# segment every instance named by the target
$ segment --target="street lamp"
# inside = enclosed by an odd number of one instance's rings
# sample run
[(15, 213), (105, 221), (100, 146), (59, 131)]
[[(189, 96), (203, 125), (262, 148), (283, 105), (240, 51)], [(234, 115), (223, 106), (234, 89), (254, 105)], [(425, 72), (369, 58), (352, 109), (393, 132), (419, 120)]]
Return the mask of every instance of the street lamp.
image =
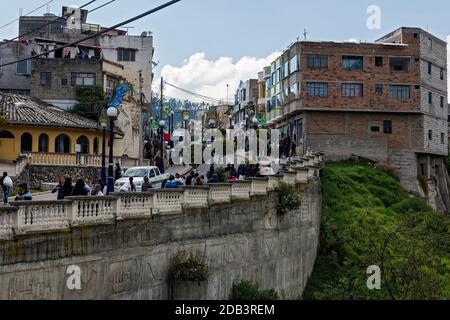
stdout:
[(246, 130), (248, 130), (248, 122), (249, 116), (247, 113), (245, 116), (245, 120)]
[(255, 116), (252, 120), (253, 126), (255, 130), (257, 130), (258, 124), (259, 122), (257, 118)]
[(106, 158), (106, 131), (108, 124), (108, 118), (104, 111), (102, 113), (99, 120), (100, 122), (100, 126), (102, 129), (102, 168), (101, 173), (102, 187), (106, 186)]
[(231, 114), (228, 116), (230, 125), (229, 128), (232, 129), (233, 129), (232, 126), (233, 128), (232, 123), (233, 116)]
[(174, 116), (175, 112), (173, 111), (171, 111), (170, 114), (171, 115), (170, 120), (170, 132), (172, 136), (174, 129)]
[(108, 178), (107, 193), (109, 196), (109, 194), (114, 192), (114, 160), (113, 155), (114, 133), (114, 122), (117, 118), (118, 114), (119, 113), (117, 108), (113, 107), (109, 107), (107, 110), (107, 116), (109, 117), (110, 121), (110, 140), (109, 145), (110, 149), (109, 156), (109, 167)]
[(164, 148), (165, 150), (164, 141), (164, 132), (165, 122), (166, 121), (162, 120), (159, 122), (160, 130), (161, 147), (160, 156), (161, 159), (160, 164), (160, 173), (163, 174), (165, 173), (164, 156)]

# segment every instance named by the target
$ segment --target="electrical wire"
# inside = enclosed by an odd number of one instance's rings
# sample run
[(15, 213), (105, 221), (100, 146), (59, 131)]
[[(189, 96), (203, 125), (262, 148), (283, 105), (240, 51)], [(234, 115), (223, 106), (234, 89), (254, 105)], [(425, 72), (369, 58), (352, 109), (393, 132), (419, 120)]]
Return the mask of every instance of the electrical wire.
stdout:
[[(51, 0), (33, 10), (22, 16), (27, 16), (35, 12), (49, 4), (55, 0)], [(0, 30), (3, 29), (8, 26), (20, 20), (20, 17), (0, 27)]]
[[(61, 19), (65, 19), (71, 16), (74, 13), (68, 13), (62, 17), (58, 17), (51, 21), (42, 25), (42, 26), (36, 28), (26, 32), (11, 39), (0, 43), (0, 47), (7, 44), (12, 42), (25, 36), (40, 30), (56, 22)], [(80, 9), (82, 9), (95, 2), (99, 0), (92, 0), (85, 4), (80, 7)], [(100, 6), (88, 12), (91, 12), (98, 9), (102, 6)], [(117, 0), (114, 0), (104, 5), (103, 6), (104, 6)]]
[(130, 23), (143, 18), (154, 13), (181, 1), (182, 0), (172, 0), (157, 7), (125, 21), (119, 23), (111, 27), (99, 32), (68, 44), (61, 46), (39, 54), (31, 56), (31, 57), (18, 60), (2, 64), (0, 67), (2, 67), (33, 59), (48, 55), (50, 53), (66, 48), (71, 47), (78, 44), (83, 42), (97, 37), (101, 35), (109, 32)]
[(211, 101), (209, 102), (217, 103), (221, 103), (222, 100), (211, 97), (205, 96), (179, 87), (174, 85), (167, 82), (164, 83), (174, 88), (179, 90), (196, 97), (201, 99), (202, 100)]

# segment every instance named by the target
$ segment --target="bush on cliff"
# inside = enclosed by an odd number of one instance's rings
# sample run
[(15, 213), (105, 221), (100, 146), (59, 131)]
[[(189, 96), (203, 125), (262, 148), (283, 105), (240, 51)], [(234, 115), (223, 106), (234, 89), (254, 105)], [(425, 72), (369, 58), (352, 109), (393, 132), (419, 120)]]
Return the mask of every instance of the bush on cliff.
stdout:
[(274, 289), (262, 290), (259, 289), (259, 285), (246, 281), (241, 282), (241, 283), (233, 285), (230, 300), (256, 300), (263, 301), (274, 300), (278, 300), (279, 298), (277, 293)]
[[(323, 204), (321, 234), (321, 246), (313, 274), (304, 293), (303, 299), (450, 299), (450, 218), (435, 212), (421, 199), (411, 197), (393, 177), (366, 164), (332, 163), (324, 169), (322, 180)], [(378, 265), (381, 270), (381, 290), (368, 290), (367, 285), (368, 275), (366, 271), (370, 265)]]
[(278, 193), (278, 197), (279, 199), (277, 207), (277, 215), (283, 216), (290, 211), (295, 210), (299, 208), (301, 204), (301, 199), (295, 187), (287, 183), (281, 182), (276, 190)]
[(171, 268), (169, 274), (170, 280), (175, 281), (192, 281), (196, 282), (205, 281), (208, 279), (208, 268), (204, 257), (199, 254), (195, 254), (191, 252), (184, 251), (180, 251), (173, 259)]

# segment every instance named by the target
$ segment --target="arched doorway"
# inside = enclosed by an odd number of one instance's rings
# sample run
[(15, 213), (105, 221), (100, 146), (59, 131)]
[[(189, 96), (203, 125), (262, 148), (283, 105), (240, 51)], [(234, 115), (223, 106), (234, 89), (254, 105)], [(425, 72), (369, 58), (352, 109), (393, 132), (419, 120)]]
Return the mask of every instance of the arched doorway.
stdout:
[(32, 135), (29, 133), (24, 133), (21, 138), (21, 153), (31, 153), (32, 151)]
[(56, 153), (69, 154), (71, 153), (71, 141), (70, 137), (65, 134), (60, 134), (55, 140), (55, 151)]
[(97, 138), (95, 138), (93, 143), (93, 147), (94, 155), (99, 155), (100, 151), (99, 150), (99, 139)]
[(89, 141), (87, 137), (83, 135), (78, 138), (76, 143), (77, 143), (78, 148), (77, 149), (77, 153), (79, 153), (85, 155), (89, 155)]
[(38, 152), (43, 153), (48, 153), (49, 151), (49, 138), (47, 134), (42, 134), (39, 136), (38, 151)]

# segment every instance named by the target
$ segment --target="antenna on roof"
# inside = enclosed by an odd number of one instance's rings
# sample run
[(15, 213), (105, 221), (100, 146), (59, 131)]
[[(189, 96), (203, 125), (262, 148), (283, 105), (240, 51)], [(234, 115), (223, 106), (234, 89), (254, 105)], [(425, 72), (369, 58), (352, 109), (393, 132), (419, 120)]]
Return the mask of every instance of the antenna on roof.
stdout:
[(303, 33), (305, 41), (307, 40), (307, 35), (308, 33), (306, 29), (304, 29), (304, 33)]

